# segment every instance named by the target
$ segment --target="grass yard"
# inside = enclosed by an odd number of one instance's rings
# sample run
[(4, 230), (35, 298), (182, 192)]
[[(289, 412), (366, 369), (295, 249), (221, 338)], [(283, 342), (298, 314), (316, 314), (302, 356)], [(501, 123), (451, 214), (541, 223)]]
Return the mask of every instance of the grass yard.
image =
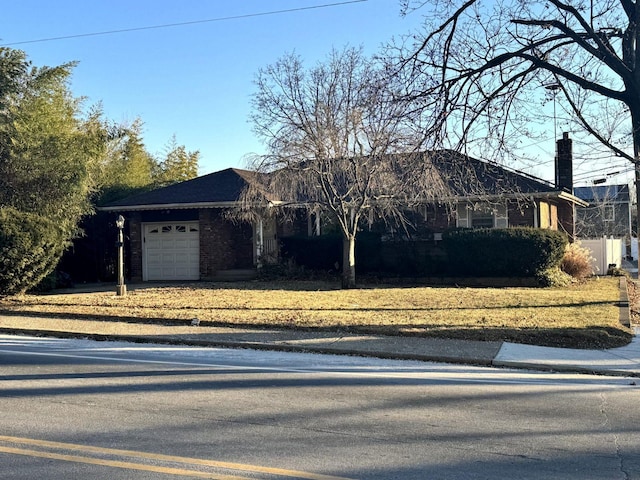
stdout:
[(504, 340), (542, 345), (588, 348), (604, 348), (623, 345), (630, 341), (631, 331), (619, 323), (619, 279), (607, 277), (566, 288), (543, 289), (525, 288), (481, 288), (401, 287), (379, 286), (348, 290), (323, 282), (289, 282), (197, 283), (163, 286), (148, 285), (131, 287), (127, 297), (116, 297), (114, 291), (85, 293), (64, 292), (45, 295), (23, 295), (0, 300), (0, 312), (24, 313), (24, 321), (29, 322), (29, 315), (39, 314), (77, 320), (103, 320), (142, 323), (152, 322), (184, 324), (196, 316), (205, 323), (224, 325), (335, 329), (395, 335), (416, 335), (481, 340)]

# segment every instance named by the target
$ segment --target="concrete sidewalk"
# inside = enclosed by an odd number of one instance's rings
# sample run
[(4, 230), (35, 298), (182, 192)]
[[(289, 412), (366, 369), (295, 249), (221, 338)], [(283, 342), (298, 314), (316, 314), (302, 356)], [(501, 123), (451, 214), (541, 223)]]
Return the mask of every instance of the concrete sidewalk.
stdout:
[(635, 329), (636, 335), (630, 345), (618, 348), (605, 350), (587, 350), (544, 347), (501, 342), (489, 342), (413, 337), (382, 336), (308, 330), (237, 328), (210, 326), (174, 326), (154, 324), (131, 324), (120, 322), (101, 322), (29, 317), (29, 328), (24, 328), (24, 316), (0, 315), (0, 333), (17, 335), (44, 336), (153, 343), (163, 343), (218, 347), (355, 355), (400, 359), (563, 371), (640, 377), (640, 327)]
[(509, 343), (504, 342), (493, 361), (493, 365), (535, 369), (542, 368), (562, 371), (593, 372), (610, 375), (640, 376), (640, 328), (636, 327), (634, 337), (631, 343), (623, 347), (604, 350), (586, 350), (544, 347)]

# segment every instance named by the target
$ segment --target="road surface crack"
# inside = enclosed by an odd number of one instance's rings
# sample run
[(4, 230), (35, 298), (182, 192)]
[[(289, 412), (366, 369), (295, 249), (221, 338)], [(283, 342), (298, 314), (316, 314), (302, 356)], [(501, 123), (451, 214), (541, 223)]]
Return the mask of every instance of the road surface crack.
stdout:
[(615, 450), (615, 455), (618, 460), (619, 464), (619, 468), (623, 476), (623, 480), (629, 480), (630, 476), (628, 471), (626, 471), (625, 466), (624, 457), (621, 450), (619, 439), (619, 435), (613, 431), (609, 422), (608, 408), (608, 403), (604, 391), (600, 395), (601, 400), (600, 407), (600, 412), (603, 418), (602, 426), (607, 428), (611, 433), (613, 438)]

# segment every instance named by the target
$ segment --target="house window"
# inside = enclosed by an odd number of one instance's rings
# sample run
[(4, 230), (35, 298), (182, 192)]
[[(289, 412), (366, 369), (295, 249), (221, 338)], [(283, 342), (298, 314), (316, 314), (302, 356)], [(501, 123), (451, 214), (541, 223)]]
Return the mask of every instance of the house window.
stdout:
[(553, 204), (550, 204), (550, 228), (553, 230), (558, 230), (558, 209), (557, 205)]
[(321, 236), (321, 220), (320, 216), (318, 212), (311, 212), (307, 218), (307, 232), (308, 236)]
[(465, 228), (506, 228), (509, 226), (508, 213), (507, 205), (492, 205), (486, 204), (482, 205), (478, 205), (459, 203), (457, 210), (457, 226)]
[(506, 205), (491, 205), (487, 203), (483, 204), (459, 203), (456, 212), (456, 226), (464, 228), (509, 228), (509, 213)]
[(172, 231), (173, 227), (170, 225), (163, 225), (162, 228), (162, 233), (168, 233)]
[(604, 210), (603, 215), (605, 223), (606, 222), (614, 222), (615, 220), (615, 210), (613, 205), (604, 205)]
[(471, 228), (494, 228), (494, 215), (492, 211), (486, 210), (471, 210)]

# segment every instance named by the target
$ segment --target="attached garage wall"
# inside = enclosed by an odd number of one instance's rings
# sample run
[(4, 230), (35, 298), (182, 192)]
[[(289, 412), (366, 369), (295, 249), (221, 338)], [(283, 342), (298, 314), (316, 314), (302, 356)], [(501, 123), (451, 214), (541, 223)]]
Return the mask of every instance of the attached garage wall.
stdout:
[[(169, 280), (170, 278), (157, 278), (158, 274), (148, 270), (145, 241), (145, 228), (150, 225), (174, 225), (194, 224), (198, 226), (198, 264), (199, 274), (197, 278), (192, 268), (191, 275), (194, 280), (214, 280), (218, 271), (234, 269), (251, 269), (255, 267), (253, 260), (253, 242), (252, 225), (243, 223), (233, 223), (225, 218), (222, 211), (218, 209), (174, 210), (135, 212), (124, 212), (130, 231), (127, 244), (129, 248), (125, 253), (129, 267), (127, 275), (134, 282), (146, 280)], [(173, 274), (169, 268), (167, 274), (162, 276), (176, 279), (177, 272)]]

